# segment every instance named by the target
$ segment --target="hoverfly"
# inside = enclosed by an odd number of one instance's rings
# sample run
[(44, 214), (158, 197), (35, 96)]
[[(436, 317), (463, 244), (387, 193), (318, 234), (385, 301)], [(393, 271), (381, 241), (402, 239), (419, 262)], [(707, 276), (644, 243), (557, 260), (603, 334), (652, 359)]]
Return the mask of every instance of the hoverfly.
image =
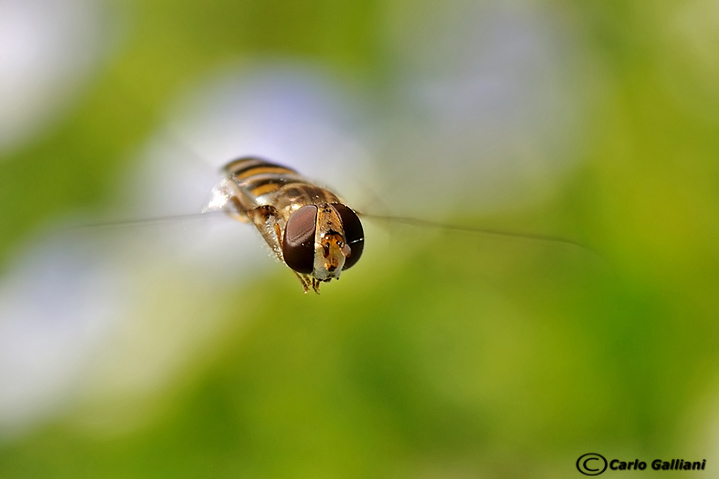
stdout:
[[(318, 186), (291, 168), (256, 157), (241, 157), (226, 164), (222, 169), (225, 178), (213, 188), (212, 200), (203, 212), (223, 211), (235, 219), (255, 226), (277, 259), (287, 265), (301, 282), (305, 294), (311, 288), (318, 294), (321, 283), (340, 278), (341, 273), (355, 265), (361, 257), (364, 247), (364, 232), (358, 213), (346, 205), (340, 197), (326, 188)], [(591, 251), (585, 246), (563, 238), (532, 234), (514, 233), (483, 229), (453, 227), (415, 219), (394, 217), (374, 217), (396, 222), (463, 232), (556, 243)]]
[(293, 169), (255, 157), (243, 157), (226, 164), (223, 169), (225, 179), (214, 188), (212, 200), (206, 211), (222, 209), (238, 220), (254, 224), (277, 258), (291, 268), (301, 283), (306, 294), (311, 287), (317, 294), (321, 283), (340, 278), (341, 272), (353, 266), (361, 257), (364, 245), (364, 232), (357, 214), (336, 195), (328, 190), (318, 186), (301, 176)]

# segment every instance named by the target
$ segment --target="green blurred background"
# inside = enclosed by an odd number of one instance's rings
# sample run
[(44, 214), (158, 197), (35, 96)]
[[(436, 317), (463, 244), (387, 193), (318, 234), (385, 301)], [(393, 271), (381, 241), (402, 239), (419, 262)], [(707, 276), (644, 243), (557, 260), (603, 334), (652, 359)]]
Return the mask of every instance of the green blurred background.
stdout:
[[(707, 459), (707, 475), (719, 471), (719, 226), (719, 7), (712, 1), (664, 2), (330, 2), (326, 0), (209, 2), (5, 1), (0, 22), (0, 109), (0, 372), (0, 477), (73, 477), (464, 478), (475, 477), (580, 477), (574, 461), (588, 451), (623, 460)], [(207, 158), (179, 128), (167, 134), (167, 125), (196, 111), (185, 105), (223, 74), (235, 78), (256, 109), (276, 109), (285, 121), (263, 120), (263, 135), (272, 143), (274, 130), (296, 131), (319, 110), (344, 146), (297, 169), (320, 180), (331, 166), (369, 192), (364, 202), (382, 212), (458, 225), (554, 235), (577, 240), (601, 254), (574, 247), (409, 226), (369, 225), (365, 258), (339, 282), (324, 285), (321, 296), (305, 295), (289, 271), (267, 258), (251, 231), (240, 241), (223, 231), (232, 247), (194, 239), (195, 224), (66, 229), (68, 225), (179, 213), (146, 205), (161, 195), (169, 205), (188, 199), (183, 184), (164, 172), (200, 169), (198, 155), (216, 167), (232, 157)], [(153, 163), (153, 144), (168, 142), (174, 163)], [(306, 153), (316, 146), (311, 134), (298, 149)], [(274, 81), (292, 94), (272, 96)], [(357, 168), (371, 171), (364, 180), (349, 174)], [(645, 471), (622, 475), (648, 478), (656, 473)], [(159, 241), (159, 230), (169, 230), (170, 242)], [(694, 477), (700, 473), (669, 472), (672, 477)], [(211, 248), (220, 259), (201, 256)], [(293, 158), (273, 158), (294, 166)]]

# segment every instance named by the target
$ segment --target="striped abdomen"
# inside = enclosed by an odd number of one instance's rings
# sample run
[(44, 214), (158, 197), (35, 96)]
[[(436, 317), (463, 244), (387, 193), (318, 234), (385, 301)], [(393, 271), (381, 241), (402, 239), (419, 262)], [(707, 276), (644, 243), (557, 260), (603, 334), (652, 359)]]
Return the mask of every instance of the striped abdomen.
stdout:
[(326, 189), (313, 185), (295, 171), (284, 166), (269, 162), (263, 159), (249, 157), (251, 158), (241, 158), (226, 165), (224, 169), (226, 175), (237, 187), (242, 196), (242, 204), (245, 209), (250, 209), (262, 205), (271, 205), (281, 209), (291, 204), (298, 205), (340, 202), (338, 198)]

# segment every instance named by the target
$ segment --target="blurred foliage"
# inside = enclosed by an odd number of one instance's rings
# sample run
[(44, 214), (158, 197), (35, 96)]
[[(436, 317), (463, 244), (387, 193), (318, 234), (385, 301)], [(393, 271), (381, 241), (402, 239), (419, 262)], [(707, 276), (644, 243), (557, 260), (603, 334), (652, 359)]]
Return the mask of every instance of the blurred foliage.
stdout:
[[(719, 226), (719, 130), (719, 70), (716, 57), (705, 57), (692, 34), (692, 21), (719, 21), (719, 11), (707, 1), (682, 4), (554, 1), (545, 6), (579, 37), (598, 90), (590, 128), (578, 153), (586, 158), (555, 198), (527, 216), (546, 215), (550, 224), (602, 251), (609, 266), (584, 254), (536, 245), (520, 249), (493, 241), (476, 246), (442, 235), (406, 254), (405, 260), (386, 260), (386, 270), (357, 268), (352, 278), (326, 288), (321, 297), (301, 296), (294, 281), (277, 281), (283, 270), (252, 285), (228, 284), (223, 305), (224, 328), (209, 348), (186, 352), (191, 360), (186, 372), (141, 401), (80, 404), (38, 429), (0, 445), (0, 477), (44, 477), (575, 477), (574, 460), (587, 451), (620, 458), (705, 458), (714, 471), (717, 447), (702, 440), (713, 432), (700, 429), (717, 406)], [(350, 81), (366, 85), (380, 97), (392, 54), (384, 45), (385, 7), (378, 2), (310, 0), (295, 2), (171, 2), (155, 0), (113, 6), (124, 29), (112, 56), (96, 74), (74, 106), (49, 132), (0, 161), (0, 271), (4, 270), (32, 232), (47, 222), (78, 210), (100, 211), (109, 204), (116, 176), (132, 167), (127, 160), (158, 122), (154, 115), (186, 84), (214, 65), (244, 57), (300, 55), (329, 65)], [(86, 411), (120, 425), (128, 415), (127, 431), (86, 424)], [(395, 19), (416, 14), (413, 2), (397, 2)], [(232, 325), (241, 316), (251, 322)]]

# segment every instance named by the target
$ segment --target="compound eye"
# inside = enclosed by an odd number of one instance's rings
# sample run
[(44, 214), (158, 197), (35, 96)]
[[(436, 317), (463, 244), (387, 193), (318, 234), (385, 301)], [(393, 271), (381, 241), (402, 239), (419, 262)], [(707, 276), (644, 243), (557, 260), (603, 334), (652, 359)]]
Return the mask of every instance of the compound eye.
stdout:
[(364, 235), (361, 223), (357, 215), (351, 209), (344, 205), (337, 203), (330, 204), (338, 214), (342, 222), (346, 242), (351, 250), (351, 254), (345, 260), (343, 270), (349, 269), (358, 261), (362, 254), (364, 243)]
[(288, 266), (298, 273), (309, 274), (313, 272), (317, 207), (313, 205), (307, 205), (300, 208), (291, 215), (286, 225), (282, 246), (284, 260)]

